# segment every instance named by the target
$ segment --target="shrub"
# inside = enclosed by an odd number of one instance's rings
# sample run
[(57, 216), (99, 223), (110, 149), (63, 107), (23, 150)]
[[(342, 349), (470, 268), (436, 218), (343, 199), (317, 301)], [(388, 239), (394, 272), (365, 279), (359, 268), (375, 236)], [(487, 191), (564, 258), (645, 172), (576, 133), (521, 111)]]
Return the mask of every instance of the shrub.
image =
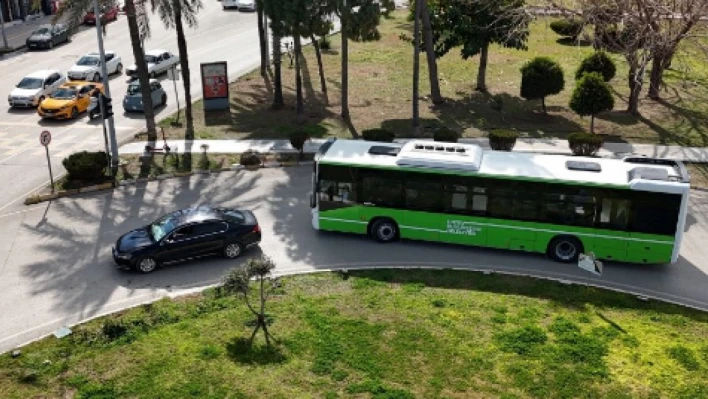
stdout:
[(540, 327), (534, 326), (524, 326), (513, 330), (500, 333), (495, 336), (496, 342), (503, 351), (516, 353), (520, 355), (526, 355), (533, 354), (537, 348), (545, 344), (547, 340), (547, 335)]
[(603, 137), (590, 133), (573, 133), (568, 136), (569, 147), (574, 155), (583, 156), (594, 156), (602, 146), (603, 142)]
[(583, 60), (576, 72), (575, 79), (578, 80), (586, 73), (596, 72), (601, 74), (605, 82), (608, 82), (613, 79), (616, 73), (616, 67), (613, 61), (605, 51), (598, 51)]
[(261, 161), (260, 158), (256, 152), (250, 150), (243, 153), (240, 158), (240, 164), (246, 166), (260, 165)]
[(122, 337), (128, 332), (128, 328), (122, 320), (110, 318), (104, 322), (101, 329), (103, 335), (110, 341), (112, 341)]
[(515, 145), (516, 141), (518, 137), (518, 133), (514, 131), (502, 130), (494, 130), (489, 133), (489, 143), (490, 147), (494, 150), (501, 151), (511, 151)]
[(75, 153), (64, 159), (62, 163), (69, 175), (69, 180), (86, 180), (88, 181), (100, 179), (103, 175), (108, 161), (108, 156), (104, 151), (92, 152), (83, 151), (81, 152)]
[(543, 112), (546, 113), (545, 97), (560, 93), (564, 88), (565, 83), (563, 70), (559, 64), (547, 57), (536, 57), (523, 65), (521, 69), (522, 76), (521, 85), (521, 97), (530, 100), (542, 99), (542, 104)]
[(330, 39), (326, 36), (322, 36), (319, 40), (319, 43), (320, 49), (325, 50), (330, 50), (331, 48), (331, 43)]
[(295, 131), (291, 133), (289, 138), (291, 146), (298, 151), (300, 159), (302, 159), (303, 155), (304, 146), (306, 142), (310, 139), (308, 133), (304, 131)]
[(434, 135), (434, 141), (443, 142), (447, 142), (456, 143), (459, 137), (458, 133), (453, 130), (446, 127), (442, 127), (435, 130)]
[(579, 36), (583, 29), (583, 21), (576, 19), (563, 19), (551, 22), (550, 27), (554, 32), (560, 36), (564, 37), (568, 37), (574, 40)]
[(389, 143), (394, 141), (395, 135), (394, 133), (390, 131), (385, 129), (376, 128), (374, 129), (368, 129), (363, 131), (362, 134), (363, 139), (367, 141), (387, 142)]
[(572, 94), (569, 107), (580, 116), (591, 116), (590, 132), (594, 134), (594, 126), (595, 116), (601, 112), (612, 110), (614, 106), (614, 98), (608, 85), (599, 73), (594, 72), (592, 73), (586, 73), (577, 81), (576, 86)]

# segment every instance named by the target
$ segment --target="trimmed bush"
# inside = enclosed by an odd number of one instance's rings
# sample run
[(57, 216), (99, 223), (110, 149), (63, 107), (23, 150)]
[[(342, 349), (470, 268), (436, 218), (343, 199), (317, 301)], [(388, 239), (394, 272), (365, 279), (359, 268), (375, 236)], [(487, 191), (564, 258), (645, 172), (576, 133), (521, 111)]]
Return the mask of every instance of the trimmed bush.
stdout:
[(303, 131), (295, 131), (291, 133), (289, 138), (291, 146), (298, 151), (300, 159), (304, 158), (303, 157), (303, 152), (305, 144), (310, 138), (307, 132)]
[(70, 180), (78, 180), (91, 181), (100, 179), (103, 175), (108, 162), (108, 157), (106, 153), (102, 151), (92, 152), (83, 151), (81, 152), (75, 153), (64, 159), (62, 163), (68, 173)]
[(394, 141), (395, 135), (394, 133), (388, 130), (379, 128), (375, 128), (373, 129), (368, 129), (363, 131), (362, 134), (363, 139), (367, 141), (386, 142), (390, 143)]
[(568, 136), (569, 147), (574, 155), (583, 156), (594, 156), (603, 145), (603, 137), (590, 133), (573, 133)]
[(561, 20), (557, 20), (550, 23), (550, 27), (554, 32), (560, 36), (564, 37), (568, 37), (574, 40), (579, 36), (583, 29), (583, 21), (576, 19), (563, 19)]
[(317, 41), (319, 41), (319, 45), (321, 50), (330, 50), (331, 48), (331, 41), (327, 36), (323, 36)]
[(443, 142), (447, 142), (456, 143), (459, 137), (458, 133), (453, 130), (446, 127), (442, 127), (435, 130), (434, 135), (434, 141)]
[(584, 59), (577, 70), (575, 75), (575, 79), (578, 80), (586, 73), (596, 72), (602, 75), (605, 82), (608, 82), (614, 78), (616, 74), (616, 67), (613, 61), (605, 51), (599, 51)]
[(524, 99), (531, 100), (541, 99), (542, 103), (542, 108), (545, 115), (546, 109), (545, 98), (550, 95), (559, 94), (564, 88), (564, 74), (560, 65), (556, 62), (547, 57), (536, 57), (523, 65), (521, 69), (522, 76), (520, 94)]
[(602, 75), (596, 72), (582, 74), (584, 75), (577, 81), (576, 86), (572, 94), (569, 106), (574, 112), (581, 116), (591, 116), (590, 132), (594, 134), (594, 128), (595, 116), (599, 113), (612, 110), (614, 106), (614, 98), (609, 86), (603, 79)]
[(240, 164), (246, 166), (250, 166), (258, 165), (262, 164), (260, 158), (256, 152), (250, 150), (243, 153), (240, 158)]
[(490, 147), (494, 150), (501, 151), (511, 151), (515, 145), (516, 141), (518, 137), (518, 133), (514, 131), (504, 130), (494, 130), (489, 133), (489, 143)]

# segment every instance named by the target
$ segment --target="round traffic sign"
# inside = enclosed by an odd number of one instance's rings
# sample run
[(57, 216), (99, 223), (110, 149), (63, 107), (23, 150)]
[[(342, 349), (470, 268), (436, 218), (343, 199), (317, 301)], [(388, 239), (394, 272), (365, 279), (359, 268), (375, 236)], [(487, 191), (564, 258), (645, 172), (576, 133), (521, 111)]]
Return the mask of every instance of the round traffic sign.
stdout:
[(40, 135), (40, 143), (44, 146), (48, 146), (51, 141), (51, 133), (48, 131), (43, 131)]

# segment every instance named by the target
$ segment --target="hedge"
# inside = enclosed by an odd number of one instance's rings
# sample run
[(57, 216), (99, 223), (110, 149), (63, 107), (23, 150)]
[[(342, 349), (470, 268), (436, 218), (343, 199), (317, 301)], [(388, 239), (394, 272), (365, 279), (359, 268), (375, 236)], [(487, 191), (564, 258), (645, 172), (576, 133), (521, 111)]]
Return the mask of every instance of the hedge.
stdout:
[(388, 130), (379, 128), (372, 129), (363, 130), (362, 135), (363, 139), (367, 141), (386, 142), (393, 142), (395, 135), (394, 133)]
[(434, 130), (434, 141), (443, 142), (447, 142), (456, 143), (459, 137), (458, 133), (453, 130), (446, 127), (442, 127)]
[(562, 20), (557, 20), (550, 23), (550, 28), (557, 34), (564, 37), (569, 37), (575, 40), (579, 36), (583, 29), (583, 22), (579, 20), (575, 19), (560, 19)]
[(594, 156), (603, 145), (603, 137), (589, 133), (573, 133), (568, 136), (569, 147), (574, 155), (583, 156)]
[(516, 141), (518, 137), (518, 133), (514, 131), (504, 130), (494, 130), (489, 133), (489, 143), (490, 147), (494, 150), (501, 151), (511, 151), (515, 145)]
[(106, 153), (102, 151), (92, 152), (82, 151), (71, 155), (64, 159), (62, 163), (68, 173), (68, 178), (71, 180), (91, 181), (98, 180), (103, 176), (108, 162), (108, 157)]

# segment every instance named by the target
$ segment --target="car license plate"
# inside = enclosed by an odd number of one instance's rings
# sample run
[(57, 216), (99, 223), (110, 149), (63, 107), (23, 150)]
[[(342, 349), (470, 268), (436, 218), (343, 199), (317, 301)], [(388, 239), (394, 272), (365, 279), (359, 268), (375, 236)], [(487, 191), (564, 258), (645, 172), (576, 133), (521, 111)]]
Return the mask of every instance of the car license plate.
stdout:
[(137, 107), (135, 106), (131, 106), (132, 111), (133, 110), (137, 110)]

